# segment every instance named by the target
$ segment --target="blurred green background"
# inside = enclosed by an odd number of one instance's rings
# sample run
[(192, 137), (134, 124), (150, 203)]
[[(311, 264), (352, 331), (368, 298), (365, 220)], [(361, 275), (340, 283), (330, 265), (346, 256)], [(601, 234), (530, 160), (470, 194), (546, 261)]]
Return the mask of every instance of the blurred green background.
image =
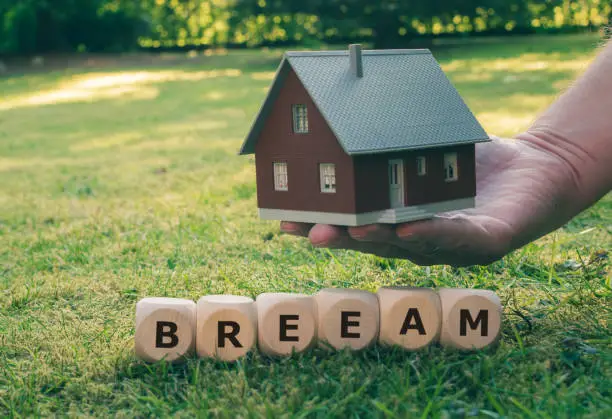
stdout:
[(611, 7), (608, 0), (547, 0), (543, 1), (465, 0), (404, 1), (398, 0), (305, 0), (301, 1), (259, 0), (0, 0), (0, 53), (20, 54), (65, 51), (124, 51), (139, 48), (180, 48), (210, 46), (312, 45), (319, 43), (345, 43), (355, 41), (371, 43), (378, 47), (397, 47), (405, 44), (415, 37), (573, 32), (600, 27), (608, 23)]

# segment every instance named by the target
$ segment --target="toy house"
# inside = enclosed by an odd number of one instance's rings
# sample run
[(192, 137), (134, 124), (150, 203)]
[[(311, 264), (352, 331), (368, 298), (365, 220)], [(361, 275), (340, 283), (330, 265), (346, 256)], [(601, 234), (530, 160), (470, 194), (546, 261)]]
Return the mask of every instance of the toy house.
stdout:
[(282, 60), (267, 96), (242, 146), (240, 154), (255, 154), (258, 207), (261, 218), (266, 219), (353, 226), (377, 223), (397, 223), (426, 218), (440, 212), (473, 207), (476, 193), (475, 178), (475, 143), (489, 141), (487, 135), (443, 72), (429, 50), (362, 50), (359, 45), (351, 45), (347, 51), (287, 52)]

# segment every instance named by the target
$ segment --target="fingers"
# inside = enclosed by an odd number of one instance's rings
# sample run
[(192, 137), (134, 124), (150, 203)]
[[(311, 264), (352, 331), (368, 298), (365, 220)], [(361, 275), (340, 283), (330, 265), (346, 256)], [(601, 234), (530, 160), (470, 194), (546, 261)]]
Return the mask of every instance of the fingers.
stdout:
[(308, 237), (312, 245), (316, 247), (323, 247), (354, 250), (386, 257), (390, 257), (405, 258), (406, 256), (402, 253), (401, 249), (394, 248), (387, 243), (362, 243), (353, 239), (348, 233), (346, 228), (337, 226), (321, 224), (316, 225), (290, 222), (281, 222), (281, 230), (286, 233), (306, 237)]
[[(361, 227), (347, 228), (335, 226), (318, 224), (314, 226), (310, 232), (309, 237), (312, 244), (317, 247), (324, 247), (353, 250), (365, 253), (373, 254), (382, 257), (407, 259), (412, 261), (421, 265), (431, 265), (436, 264), (435, 250), (423, 247), (423, 253), (420, 248), (410, 252), (398, 246), (394, 245), (393, 241), (383, 241), (388, 234), (395, 236), (394, 230), (394, 226), (380, 225), (374, 225)], [(370, 239), (376, 235), (380, 241), (370, 241), (357, 240), (352, 236), (362, 229), (369, 232)]]
[(317, 224), (310, 230), (309, 238), (312, 244), (317, 247), (326, 247), (338, 249), (346, 249), (359, 251), (365, 253), (373, 254), (384, 257), (401, 258), (407, 258), (404, 250), (396, 247), (389, 243), (379, 243), (361, 242), (352, 238), (345, 227)]
[(391, 225), (375, 224), (355, 227), (350, 227), (348, 231), (351, 237), (358, 241), (381, 242), (393, 243), (397, 241), (397, 236), (395, 232), (395, 226)]
[(281, 231), (285, 233), (300, 236), (307, 237), (311, 228), (312, 228), (313, 224), (282, 221), (280, 225)]
[(321, 224), (316, 224), (310, 231), (308, 237), (310, 241), (314, 246), (321, 247), (342, 248), (346, 248), (350, 242), (350, 238), (348, 237), (344, 228), (336, 226)]
[(480, 264), (488, 264), (500, 258), (509, 251), (506, 245), (511, 230), (509, 226), (497, 219), (482, 215), (459, 213), (454, 213), (435, 217), (431, 219), (398, 225), (385, 225), (377, 224), (349, 228), (322, 224), (315, 225), (296, 223), (281, 223), (281, 229), (288, 233), (308, 237), (314, 246), (354, 250), (386, 257), (401, 258), (410, 260), (420, 265), (446, 264), (454, 266), (466, 266)]

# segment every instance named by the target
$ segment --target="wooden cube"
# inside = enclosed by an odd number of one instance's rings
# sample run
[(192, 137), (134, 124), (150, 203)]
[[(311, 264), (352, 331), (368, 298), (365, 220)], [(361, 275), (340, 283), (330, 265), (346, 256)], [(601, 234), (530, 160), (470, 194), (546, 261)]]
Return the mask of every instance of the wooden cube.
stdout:
[(200, 298), (197, 303), (197, 324), (196, 349), (199, 356), (213, 358), (226, 361), (233, 361), (243, 356), (255, 346), (257, 334), (257, 315), (253, 299), (248, 297), (229, 295), (208, 295)]
[(500, 334), (502, 314), (501, 302), (495, 293), (488, 290), (466, 289), (440, 289), (439, 293), (442, 310), (442, 327), (440, 341), (443, 345), (466, 350), (483, 348), (491, 345), (496, 342)]
[(326, 288), (320, 291), (315, 297), (318, 324), (317, 331), (317, 337), (322, 347), (340, 349), (346, 347), (357, 350), (367, 347), (377, 340), (379, 329), (379, 313), (378, 300), (375, 294), (363, 290)]
[(196, 304), (190, 300), (174, 298), (148, 297), (137, 302), (136, 309), (135, 352), (138, 357), (147, 361), (159, 361), (163, 359), (170, 361), (175, 361), (191, 353), (194, 349), (196, 317)]
[(409, 350), (418, 350), (438, 340), (441, 326), (441, 309), (439, 296), (435, 291), (425, 288), (401, 287), (382, 287), (377, 293), (379, 302), (381, 322), (380, 331), (380, 343), (388, 345), (398, 345)]
[(256, 305), (258, 316), (258, 343), (260, 351), (269, 355), (290, 355), (293, 351), (298, 352), (306, 350), (314, 343), (316, 334), (316, 326), (314, 300), (312, 296), (296, 293), (263, 293), (256, 298)]

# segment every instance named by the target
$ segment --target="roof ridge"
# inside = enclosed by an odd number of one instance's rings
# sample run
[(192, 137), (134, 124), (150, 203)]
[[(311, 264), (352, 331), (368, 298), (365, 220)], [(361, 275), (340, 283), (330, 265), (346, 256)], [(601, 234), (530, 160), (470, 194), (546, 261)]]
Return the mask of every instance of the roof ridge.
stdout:
[[(388, 49), (384, 50), (363, 50), (361, 55), (407, 55), (430, 54), (432, 53), (429, 49)], [(348, 50), (325, 50), (323, 51), (286, 51), (284, 55), (287, 57), (305, 57), (322, 56), (348, 56), (349, 54)]]

